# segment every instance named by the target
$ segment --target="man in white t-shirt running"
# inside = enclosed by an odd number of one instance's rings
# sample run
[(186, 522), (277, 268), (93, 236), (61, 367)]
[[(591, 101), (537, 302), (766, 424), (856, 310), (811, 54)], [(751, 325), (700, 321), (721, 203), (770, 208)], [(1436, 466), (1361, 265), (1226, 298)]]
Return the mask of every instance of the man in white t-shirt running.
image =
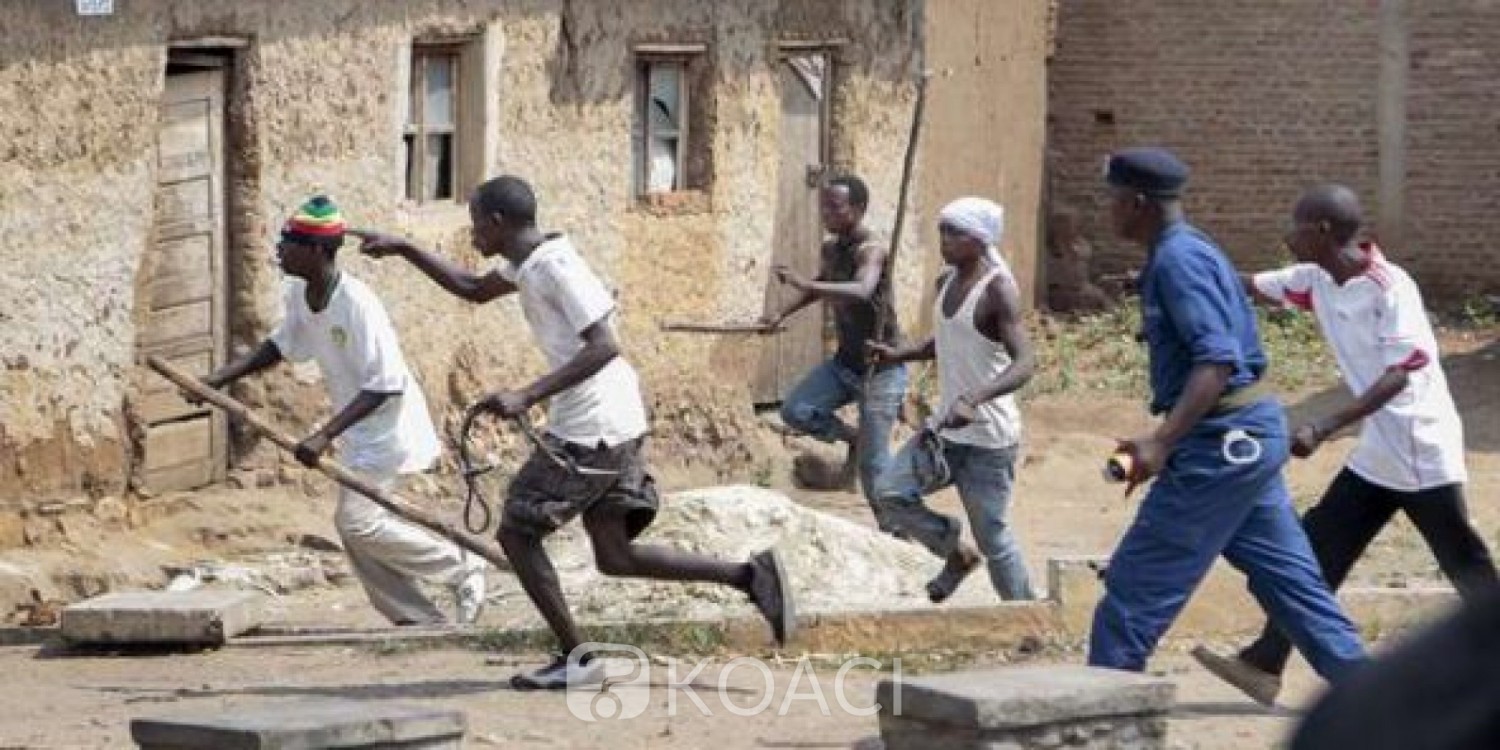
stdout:
[[(277, 248), (277, 260), (286, 276), (283, 322), (255, 351), (205, 378), (205, 383), (214, 389), (283, 361), (316, 360), (337, 414), (300, 444), (294, 454), (301, 463), (313, 468), (335, 439), (341, 440), (340, 462), (381, 488), (394, 487), (399, 475), (423, 472), (432, 465), (440, 449), (422, 391), (406, 366), (392, 325), (382, 304), (366, 285), (339, 269), (335, 256), (344, 239), (345, 225), (337, 207), (321, 195), (303, 205), (284, 227)], [(352, 566), (374, 607), (396, 625), (442, 624), (447, 618), (418, 587), (419, 578), (446, 583), (455, 595), (458, 622), (470, 625), (478, 618), (485, 599), (484, 561), (425, 529), (404, 521), (352, 489), (342, 487), (334, 519)]]
[(525, 318), (552, 371), (522, 389), (497, 391), (475, 405), (508, 420), (523, 416), (535, 404), (551, 401), (543, 443), (512, 478), (497, 536), (525, 590), (560, 642), (561, 652), (553, 662), (532, 673), (515, 675), (511, 685), (521, 689), (556, 689), (599, 681), (601, 673), (570, 613), (555, 570), (542, 545), (545, 537), (580, 515), (592, 543), (598, 570), (606, 575), (723, 584), (743, 591), (769, 622), (777, 642), (786, 642), (794, 623), (789, 581), (774, 551), (766, 550), (739, 564), (634, 541), (655, 518), (660, 500), (642, 454), (648, 424), (636, 372), (620, 353), (613, 326), (615, 301), (566, 236), (538, 229), (536, 200), (528, 183), (514, 176), (501, 176), (479, 186), (468, 202), (475, 248), (486, 257), (501, 257), (495, 267), (478, 275), (396, 237), (361, 231), (362, 252), (375, 257), (400, 255), (449, 292), (477, 304), (518, 292)]
[[(1305, 458), (1337, 432), (1363, 419), (1357, 447), (1318, 503), (1303, 516), (1303, 523), (1328, 585), (1336, 590), (1369, 543), (1398, 510), (1405, 513), (1425, 539), (1444, 573), (1466, 600), (1497, 583), (1496, 570), (1486, 545), (1468, 521), (1462, 489), (1466, 476), (1462, 425), (1440, 365), (1438, 348), (1418, 287), (1404, 270), (1388, 261), (1374, 244), (1358, 241), (1363, 216), (1355, 193), (1342, 185), (1325, 185), (1308, 190), (1294, 207), (1292, 232), (1284, 240), (1299, 263), (1243, 279), (1257, 300), (1313, 312), (1355, 400), (1343, 408), (1295, 429), (1292, 454)], [(1193, 652), (1203, 666), (1262, 704), (1274, 703), (1292, 644), (1274, 626), (1267, 626), (1258, 641), (1228, 659), (1201, 647)]]

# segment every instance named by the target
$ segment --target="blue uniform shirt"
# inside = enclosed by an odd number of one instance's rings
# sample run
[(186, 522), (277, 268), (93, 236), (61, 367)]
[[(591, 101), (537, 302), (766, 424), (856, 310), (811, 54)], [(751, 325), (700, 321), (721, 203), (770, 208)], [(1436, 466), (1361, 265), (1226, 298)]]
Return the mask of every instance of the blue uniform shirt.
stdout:
[(1259, 341), (1256, 318), (1234, 267), (1212, 240), (1185, 222), (1176, 222), (1165, 228), (1157, 242), (1152, 256), (1138, 278), (1143, 310), (1144, 331), (1148, 346), (1152, 414), (1164, 414), (1175, 406), (1195, 365), (1203, 363), (1225, 364), (1234, 367), (1228, 383), (1229, 392), (1256, 382), (1265, 370), (1266, 358)]

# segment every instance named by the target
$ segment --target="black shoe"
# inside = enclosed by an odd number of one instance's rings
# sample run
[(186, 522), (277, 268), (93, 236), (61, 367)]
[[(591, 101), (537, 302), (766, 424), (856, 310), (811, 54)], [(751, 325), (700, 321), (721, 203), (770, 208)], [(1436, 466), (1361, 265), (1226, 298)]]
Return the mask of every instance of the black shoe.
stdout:
[(752, 568), (752, 575), (749, 593), (752, 601), (771, 627), (774, 639), (779, 646), (784, 646), (795, 631), (795, 609), (790, 579), (786, 573), (779, 556), (774, 549), (767, 549), (753, 556), (749, 561)]
[(927, 591), (930, 601), (935, 604), (945, 601), (954, 594), (963, 581), (980, 562), (979, 554), (961, 546), (949, 555), (942, 571), (927, 584)]

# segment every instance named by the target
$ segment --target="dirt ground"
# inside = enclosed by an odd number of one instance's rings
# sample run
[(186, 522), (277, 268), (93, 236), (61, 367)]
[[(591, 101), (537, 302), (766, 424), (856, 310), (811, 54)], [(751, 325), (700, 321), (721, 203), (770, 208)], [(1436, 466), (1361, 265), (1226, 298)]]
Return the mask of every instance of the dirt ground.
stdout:
[[(669, 690), (666, 669), (653, 665), (649, 686), (624, 689), (622, 702), (649, 689), (649, 704), (641, 715), (608, 723), (609, 742), (604, 744), (601, 724), (575, 718), (564, 695), (512, 691), (505, 682), (516, 666), (537, 664), (542, 656), (488, 660), (472, 651), (444, 650), (383, 653), (362, 649), (322, 647), (289, 649), (233, 648), (207, 654), (102, 658), (40, 658), (29, 649), (0, 649), (0, 667), (27, 690), (0, 704), (0, 748), (129, 748), (129, 720), (140, 717), (193, 715), (330, 700), (376, 701), (464, 711), (470, 728), (466, 747), (610, 748), (825, 748), (878, 747), (878, 720), (863, 714), (873, 704), (877, 673), (859, 669), (843, 685), (843, 703), (834, 691), (837, 666), (814, 663), (797, 678), (795, 664), (773, 670), (769, 701), (764, 675), (746, 667), (725, 671), (722, 661), (705, 668), (691, 681), (702, 708), (682, 690)], [(1289, 730), (1296, 715), (1289, 710), (1260, 708), (1191, 666), (1183, 653), (1165, 653), (1155, 667), (1178, 683), (1179, 702), (1170, 722), (1169, 742), (1181, 750), (1247, 750), (1274, 746)], [(1294, 706), (1317, 688), (1314, 681), (1299, 665), (1288, 694)], [(767, 708), (756, 716), (734, 716), (729, 706), (747, 710), (761, 703)], [(826, 715), (813, 697), (814, 680), (828, 707)], [(691, 669), (681, 668), (674, 681), (684, 681)], [(787, 701), (788, 693), (806, 697)]]
[[(493, 745), (595, 747), (594, 726), (571, 718), (561, 697), (513, 693), (502, 685), (511, 668), (484, 664), (484, 655), (458, 650), (380, 652), (345, 648), (230, 649), (207, 654), (118, 658), (49, 658), (30, 648), (0, 648), (0, 667), (28, 687), (0, 704), (0, 747), (83, 748), (128, 747), (126, 721), (133, 716), (331, 697), (402, 701), (462, 708), (468, 713), (473, 747)], [(251, 583), (281, 590), (274, 613), (279, 623), (383, 625), (364, 601), (337, 552), (310, 550), (303, 535), (333, 539), (331, 489), (320, 479), (266, 488), (224, 489), (152, 501), (161, 510), (131, 528), (112, 518), (61, 519), (54, 545), (0, 553), (0, 597), (17, 602), (26, 587), (38, 584), (48, 596), (72, 601), (107, 589), (161, 587), (171, 578), (162, 568), (204, 561), (246, 565)], [(1049, 556), (1108, 553), (1135, 509), (1114, 486), (1101, 483), (1098, 466), (1117, 436), (1128, 435), (1149, 425), (1139, 402), (1106, 394), (1085, 397), (1042, 396), (1025, 404), (1028, 436), (1011, 516), (1037, 583)], [(874, 718), (833, 712), (825, 718), (810, 701), (796, 702), (786, 716), (733, 717), (722, 711), (707, 719), (690, 709), (670, 718), (654, 693), (651, 712), (612, 731), (614, 747), (847, 747), (878, 732)], [(1471, 480), (1468, 491), (1473, 519), (1493, 547), (1500, 536), (1500, 345), (1490, 336), (1445, 340), (1445, 366), (1466, 422)], [(1172, 719), (1171, 742), (1181, 748), (1258, 748), (1275, 746), (1292, 721), (1285, 713), (1266, 713), (1197, 670), (1174, 643), (1152, 665), (1178, 682), (1181, 705)], [(1439, 577), (1430, 555), (1410, 524), (1400, 519), (1379, 538), (1354, 573), (1354, 582), (1400, 585)], [(871, 526), (864, 500), (854, 493), (810, 493), (790, 487), (785, 459), (767, 471), (737, 480), (780, 488), (800, 503)], [(1346, 435), (1309, 460), (1292, 462), (1287, 475), (1300, 505), (1315, 500), (1353, 444)], [(507, 576), (481, 624), (493, 628), (538, 622)], [(1324, 412), (1344, 394), (1332, 386), (1287, 398), (1292, 415)], [(1299, 662), (1286, 705), (1300, 705), (1318, 684)], [(962, 594), (970, 602), (989, 598), (983, 576), (973, 576)], [(691, 486), (693, 476), (665, 476), (668, 490)], [(937, 507), (957, 510), (952, 493), (936, 498)], [(1047, 653), (1042, 658), (1077, 662), (1081, 654)], [(789, 684), (792, 669), (777, 671), (778, 690)]]

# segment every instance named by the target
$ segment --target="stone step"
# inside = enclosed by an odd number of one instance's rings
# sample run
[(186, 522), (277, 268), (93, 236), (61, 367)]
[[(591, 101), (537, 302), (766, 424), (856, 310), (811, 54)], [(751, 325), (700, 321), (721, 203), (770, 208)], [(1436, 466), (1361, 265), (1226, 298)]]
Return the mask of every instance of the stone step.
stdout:
[(882, 739), (887, 750), (954, 750), (974, 748), (1124, 748), (1151, 750), (1165, 747), (1167, 717), (1175, 700), (1175, 685), (1167, 680), (1133, 673), (1071, 665), (1054, 665), (975, 670), (920, 677), (898, 677), (882, 681), (877, 688)]
[(217, 590), (195, 590), (177, 592), (163, 591), (110, 593), (66, 607), (62, 612), (60, 631), (65, 640), (74, 644), (99, 645), (161, 644), (219, 645), (260, 625), (264, 619), (262, 595), (256, 592)]
[(134, 719), (130, 726), (132, 739), (141, 750), (311, 750), (325, 748), (380, 750), (461, 750), (467, 729), (465, 715), (459, 711), (380, 703), (344, 701), (301, 702), (271, 705), (235, 712)]

